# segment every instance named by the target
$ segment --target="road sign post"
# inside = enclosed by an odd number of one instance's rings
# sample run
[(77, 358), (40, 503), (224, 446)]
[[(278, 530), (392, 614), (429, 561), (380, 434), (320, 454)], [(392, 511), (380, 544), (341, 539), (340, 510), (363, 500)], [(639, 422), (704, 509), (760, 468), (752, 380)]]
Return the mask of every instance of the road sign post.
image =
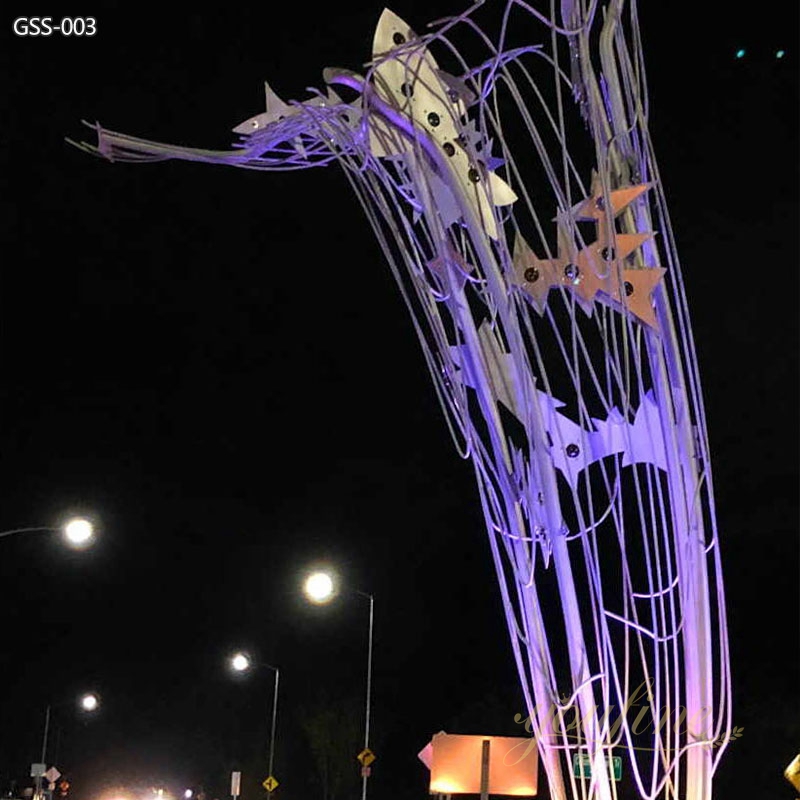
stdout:
[(485, 738), (482, 743), (481, 754), (480, 794), (481, 800), (488, 800), (489, 796), (489, 777), (490, 755), (490, 747), (491, 741)]
[(240, 795), (241, 785), (241, 771), (233, 771), (231, 774), (231, 796), (235, 799)]

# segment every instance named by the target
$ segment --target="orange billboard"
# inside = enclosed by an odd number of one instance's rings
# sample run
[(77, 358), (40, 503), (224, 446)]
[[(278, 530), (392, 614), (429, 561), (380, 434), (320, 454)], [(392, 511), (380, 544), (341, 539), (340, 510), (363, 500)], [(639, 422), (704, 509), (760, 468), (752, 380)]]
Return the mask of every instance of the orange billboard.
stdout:
[(430, 794), (481, 794), (483, 743), (488, 740), (488, 793), (492, 795), (531, 797), (537, 795), (538, 754), (535, 739), (526, 737), (513, 737), (448, 734), (442, 732), (433, 736), (430, 744), (420, 753), (420, 757), (430, 769)]

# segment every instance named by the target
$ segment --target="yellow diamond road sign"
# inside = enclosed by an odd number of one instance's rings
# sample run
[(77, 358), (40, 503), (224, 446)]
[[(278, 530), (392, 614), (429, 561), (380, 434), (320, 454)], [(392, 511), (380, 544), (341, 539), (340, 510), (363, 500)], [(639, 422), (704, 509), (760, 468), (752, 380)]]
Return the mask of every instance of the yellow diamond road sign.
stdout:
[(267, 791), (271, 793), (278, 787), (279, 783), (274, 777), (270, 775), (263, 781), (262, 785)]
[(371, 763), (375, 761), (376, 757), (374, 753), (367, 747), (358, 754), (357, 759), (364, 767), (368, 767)]
[(794, 788), (800, 791), (800, 754), (798, 754), (786, 769), (784, 775), (788, 781), (792, 784)]

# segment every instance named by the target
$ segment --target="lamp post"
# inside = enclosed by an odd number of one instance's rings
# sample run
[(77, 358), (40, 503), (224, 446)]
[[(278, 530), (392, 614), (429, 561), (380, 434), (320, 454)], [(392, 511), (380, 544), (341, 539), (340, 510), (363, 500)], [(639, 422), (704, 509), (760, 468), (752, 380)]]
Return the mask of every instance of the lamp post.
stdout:
[[(51, 711), (54, 704), (48, 704), (46, 708), (45, 719), (40, 762), (46, 769), (47, 765), (47, 754), (51, 716)], [(87, 692), (80, 696), (78, 700), (79, 708), (83, 711), (89, 713), (93, 713), (98, 710), (100, 703), (99, 696), (94, 692)], [(35, 776), (35, 797), (39, 799), (42, 797), (42, 782), (43, 774)]]
[[(236, 652), (230, 658), (229, 663), (232, 670), (238, 673), (245, 673), (257, 666), (266, 668), (274, 672), (274, 682), (268, 762), (268, 779), (274, 779), (273, 771), (275, 743), (280, 669), (264, 662), (254, 662), (246, 653)], [(269, 795), (271, 796), (273, 789), (267, 789)]]
[(75, 548), (81, 549), (92, 544), (94, 540), (95, 531), (93, 523), (89, 520), (81, 517), (70, 518), (62, 527), (41, 526), (16, 528), (0, 532), (0, 539), (17, 534), (39, 532), (50, 532), (61, 533), (68, 544)]
[[(364, 739), (364, 752), (369, 751), (371, 706), (372, 672), (374, 615), (374, 595), (356, 589), (351, 592), (367, 599), (369, 604), (369, 615), (366, 684)], [(304, 593), (310, 601), (316, 604), (324, 604), (331, 601), (337, 593), (336, 581), (331, 573), (323, 571), (317, 571), (308, 575), (304, 583)], [(362, 763), (362, 800), (366, 800), (368, 776), (368, 763)]]
[[(365, 593), (356, 590), (358, 594), (367, 598), (369, 603), (368, 649), (366, 688), (365, 717), (365, 732), (364, 749), (366, 752), (369, 748), (370, 722), (371, 700), (372, 666), (373, 644), (374, 610), (374, 595)], [(362, 765), (362, 800), (366, 800), (367, 791), (368, 769), (368, 765)]]
[[(0, 538), (5, 538), (14, 535), (40, 532), (61, 533), (67, 543), (72, 547), (78, 549), (86, 548), (93, 543), (95, 531), (93, 523), (88, 519), (81, 517), (75, 517), (68, 519), (61, 527), (44, 526), (34, 526), (17, 528), (0, 531)], [(51, 705), (47, 705), (41, 755), (41, 763), (46, 765), (47, 746), (50, 725)], [(92, 712), (98, 708), (99, 700), (95, 694), (86, 694), (81, 699), (81, 706), (84, 711)], [(42, 775), (35, 775), (35, 795), (37, 800), (41, 800), (42, 794)]]

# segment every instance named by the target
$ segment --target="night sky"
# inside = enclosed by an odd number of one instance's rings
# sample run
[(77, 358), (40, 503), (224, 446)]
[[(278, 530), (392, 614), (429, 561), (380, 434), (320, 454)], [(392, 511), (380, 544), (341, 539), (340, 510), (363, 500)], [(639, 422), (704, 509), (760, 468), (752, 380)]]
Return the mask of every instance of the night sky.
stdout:
[[(210, 797), (224, 798), (231, 768), (244, 770), (246, 800), (262, 798), (273, 674), (267, 670), (233, 681), (223, 665), (231, 649), (243, 646), (281, 670), (276, 800), (324, 800), (303, 723), (332, 708), (359, 748), (366, 659), (367, 603), (354, 593), (325, 608), (309, 608), (298, 592), (304, 568), (325, 562), (337, 569), (345, 586), (375, 595), (374, 769), (369, 791), (376, 800), (426, 797), (426, 773), (415, 755), (436, 731), (521, 734), (512, 717), (523, 710), (471, 468), (455, 454), (406, 311), (358, 203), (337, 168), (270, 174), (178, 162), (138, 166), (95, 160), (64, 143), (64, 137), (92, 140), (81, 118), (148, 139), (205, 147), (226, 147), (234, 125), (262, 110), (265, 78), (284, 99), (305, 99), (327, 65), (361, 69), (382, 5), (360, 2), (339, 13), (334, 6), (233, 4), (182, 16), (156, 5), (104, 3), (95, 38), (17, 38), (10, 32), (14, 16), (53, 13), (30, 6), (3, 15), (3, 169), (2, 388), (0, 529), (54, 525), (73, 512), (92, 516), (101, 533), (96, 548), (76, 554), (52, 534), (19, 535), (0, 540), (0, 722), (0, 791), (25, 786), (29, 763), (38, 759), (45, 707), (54, 704), (50, 759), (71, 779), (76, 800), (94, 800), (105, 786), (205, 787)], [(703, 26), (673, 4), (643, 4), (642, 30), (649, 71), (652, 131), (683, 266), (705, 394), (728, 594), (735, 690), (734, 724), (745, 727), (719, 770), (720, 797), (792, 797), (780, 773), (800, 747), (798, 692), (798, 316), (797, 21), (787, 2), (764, 20), (729, 15), (719, 1)], [(392, 7), (417, 30), (462, 5), (417, 0)], [(75, 715), (72, 698), (86, 687), (101, 692), (103, 710), (89, 722)]]

